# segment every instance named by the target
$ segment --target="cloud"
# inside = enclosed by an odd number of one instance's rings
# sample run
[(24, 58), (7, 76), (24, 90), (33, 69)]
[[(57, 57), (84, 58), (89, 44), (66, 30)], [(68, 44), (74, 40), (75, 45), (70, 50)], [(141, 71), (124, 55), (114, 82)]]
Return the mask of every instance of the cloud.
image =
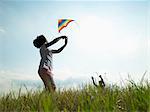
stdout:
[[(102, 75), (106, 84), (119, 84), (117, 85), (128, 83), (129, 76), (132, 78), (130, 79), (134, 79), (134, 81), (138, 82), (140, 81), (143, 74), (139, 74), (131, 73), (132, 74), (124, 73), (108, 73), (104, 74), (100, 73), (96, 74), (97, 73), (89, 74), (82, 74), (74, 71), (68, 68), (62, 68), (64, 69), (56, 70), (54, 72), (54, 80), (56, 84), (57, 88), (61, 90), (71, 88), (82, 88), (84, 84), (87, 84), (92, 83), (91, 76), (94, 76), (96, 82), (98, 83), (99, 77), (98, 75)], [(42, 80), (39, 77), (29, 74), (16, 73), (16, 72), (0, 70), (0, 89), (2, 93), (4, 92), (6, 93), (10, 91), (10, 90), (17, 91), (21, 86), (23, 92), (26, 92), (26, 88), (29, 90), (33, 89), (31, 90), (41, 89), (44, 87), (43, 84)], [(150, 75), (150, 73), (149, 71), (146, 73), (145, 80), (149, 79)], [(25, 88), (24, 86), (25, 84)]]
[[(40, 89), (42, 90), (44, 86), (42, 81), (39, 77), (28, 74), (28, 75), (24, 73), (16, 73), (16, 72), (0, 70), (0, 94), (3, 93), (7, 93), (11, 91), (14, 91), (18, 92), (18, 91), (21, 87), (21, 92), (23, 93), (31, 90), (35, 90)], [(85, 83), (86, 85), (89, 81), (88, 77), (86, 77), (80, 74), (73, 73), (73, 70), (69, 70), (69, 68), (65, 68), (65, 69), (58, 70), (53, 73), (55, 73), (54, 78), (55, 83), (57, 87), (57, 89), (62, 90), (72, 88), (82, 88)], [(27, 87), (27, 91), (26, 89)]]
[(56, 69), (53, 71), (54, 75), (55, 78), (61, 80), (65, 80), (69, 78), (77, 78), (82, 77), (87, 78), (90, 76), (88, 74), (80, 72), (68, 67), (63, 67), (65, 68), (57, 69)]
[[(12, 84), (17, 81), (21, 81), (24, 82), (26, 80), (34, 81), (39, 79), (33, 75), (29, 74), (28, 75), (24, 73), (18, 73), (10, 71), (2, 70), (0, 70), (0, 86), (1, 92), (6, 92), (12, 89), (14, 87), (15, 88), (17, 88), (13, 86), (17, 86)], [(20, 86), (19, 84), (18, 87)]]
[(0, 27), (0, 33), (5, 33), (6, 32), (4, 28)]
[[(43, 84), (42, 80), (37, 75), (21, 73), (21, 72), (8, 71), (4, 70), (0, 70), (0, 87), (1, 91), (0, 92), (6, 92), (4, 93), (11, 91), (9, 90), (17, 91), (21, 86), (23, 92), (26, 91), (26, 87), (29, 90), (35, 90), (39, 88), (40, 86), (40, 88), (44, 87)], [(61, 89), (65, 88), (66, 89), (72, 87), (78, 87), (78, 86), (88, 82), (88, 77), (87, 77), (72, 70), (68, 68), (62, 68), (64, 69), (56, 70), (54, 72), (54, 79), (57, 86), (57, 88)]]
[(25, 80), (23, 79), (30, 80), (37, 80), (37, 79), (34, 75), (22, 73), (23, 72), (17, 72), (19, 73), (12, 71), (10, 71), (6, 70), (8, 71), (4, 70), (0, 70), (1, 77), (2, 77), (8, 80)]
[[(137, 52), (139, 52), (139, 48), (141, 45), (141, 40), (137, 38), (136, 39), (136, 34), (132, 34), (127, 30), (126, 29), (121, 27), (121, 22), (115, 23), (110, 19), (105, 19), (99, 18), (96, 16), (92, 16), (88, 17), (88, 15), (85, 19), (85, 17), (79, 21), (80, 23), (80, 31), (77, 35), (76, 37), (78, 38), (77, 46), (79, 49), (80, 50), (88, 53), (90, 54), (92, 53), (88, 51), (91, 51), (98, 54), (99, 55), (103, 53), (104, 54), (108, 54), (108, 56), (117, 55), (125, 57), (129, 56), (129, 54), (132, 55), (136, 55)], [(121, 32), (117, 31), (120, 29), (124, 32)], [(128, 27), (126, 26), (124, 25), (124, 27)], [(129, 32), (127, 33), (126, 33), (127, 31)]]

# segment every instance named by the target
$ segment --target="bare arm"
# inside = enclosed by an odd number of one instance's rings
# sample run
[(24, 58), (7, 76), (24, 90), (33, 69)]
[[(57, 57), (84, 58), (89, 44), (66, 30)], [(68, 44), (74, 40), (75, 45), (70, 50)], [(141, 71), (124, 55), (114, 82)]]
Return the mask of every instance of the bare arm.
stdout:
[(101, 75), (99, 76), (101, 80), (101, 82), (103, 87), (105, 87), (105, 83)]
[(56, 38), (50, 42), (46, 44), (46, 47), (48, 47), (54, 44), (60, 40), (62, 37), (63, 39), (67, 36), (61, 36)]
[(97, 87), (99, 86), (95, 83), (95, 82), (93, 77), (91, 77), (94, 85)]
[(60, 48), (56, 50), (52, 50), (52, 53), (59, 53), (66, 47), (68, 40), (66, 36), (64, 36), (63, 39), (65, 39), (65, 44)]

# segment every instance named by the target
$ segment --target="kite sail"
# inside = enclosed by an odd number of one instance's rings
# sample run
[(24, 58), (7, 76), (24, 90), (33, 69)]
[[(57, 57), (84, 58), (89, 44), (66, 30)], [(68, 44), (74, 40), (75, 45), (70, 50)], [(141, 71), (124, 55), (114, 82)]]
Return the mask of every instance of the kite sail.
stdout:
[(59, 19), (58, 22), (58, 28), (59, 34), (61, 30), (65, 27), (67, 27), (67, 25), (71, 22), (75, 20), (67, 19)]

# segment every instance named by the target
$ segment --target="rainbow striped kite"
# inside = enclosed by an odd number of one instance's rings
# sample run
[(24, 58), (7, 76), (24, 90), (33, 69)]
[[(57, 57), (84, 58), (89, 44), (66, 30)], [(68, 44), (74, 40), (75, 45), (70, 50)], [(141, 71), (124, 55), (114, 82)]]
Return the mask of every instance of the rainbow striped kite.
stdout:
[(71, 22), (75, 20), (67, 19), (59, 19), (58, 22), (58, 28), (59, 34), (61, 30), (65, 27), (67, 27), (67, 25)]

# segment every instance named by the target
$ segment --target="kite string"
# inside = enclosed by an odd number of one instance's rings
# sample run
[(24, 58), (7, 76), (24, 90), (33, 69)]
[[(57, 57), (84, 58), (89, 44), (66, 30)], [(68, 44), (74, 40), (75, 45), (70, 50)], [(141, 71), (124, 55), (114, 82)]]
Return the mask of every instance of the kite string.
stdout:
[(80, 27), (78, 23), (79, 22), (74, 21), (74, 24), (75, 22), (78, 27), (79, 30), (80, 28)]
[(80, 27), (80, 26), (78, 22), (74, 21), (74, 22), (77, 26), (78, 32), (75, 32), (79, 34), (80, 34), (80, 30), (81, 32)]

